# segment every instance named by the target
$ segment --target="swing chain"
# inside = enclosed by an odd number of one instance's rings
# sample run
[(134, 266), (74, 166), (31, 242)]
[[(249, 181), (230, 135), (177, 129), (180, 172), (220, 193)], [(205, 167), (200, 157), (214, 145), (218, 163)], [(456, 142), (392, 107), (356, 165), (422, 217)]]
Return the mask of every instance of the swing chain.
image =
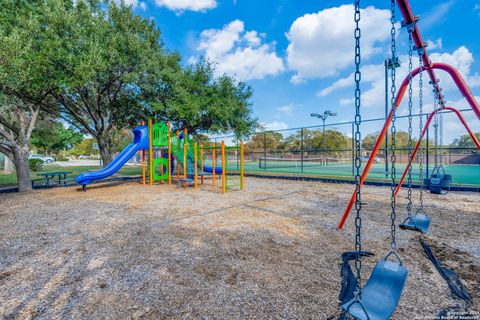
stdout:
[[(439, 148), (440, 146), (439, 153), (440, 153), (439, 158), (440, 168), (441, 166), (443, 170), (443, 133), (444, 115), (445, 114), (441, 113), (439, 115)], [(443, 103), (442, 107), (442, 109), (444, 105)]]
[[(413, 97), (413, 92), (412, 87), (413, 77), (412, 72), (413, 66), (412, 62), (413, 54), (413, 39), (412, 34), (413, 28), (409, 27), (408, 29), (409, 51), (409, 56), (408, 75), (409, 79), (408, 94), (408, 159), (411, 159), (412, 151), (412, 119)], [(407, 192), (407, 200), (408, 198), (407, 209), (408, 216), (410, 219), (412, 212), (412, 204), (413, 206), (412, 197), (412, 163), (409, 164), (408, 171), (408, 178), (407, 183), (408, 187)]]
[(355, 122), (354, 120), (355, 128), (355, 171), (356, 193), (355, 207), (356, 211), (355, 226), (356, 235), (355, 240), (355, 249), (357, 253), (355, 261), (356, 277), (357, 286), (355, 290), (355, 297), (356, 301), (359, 301), (361, 294), (361, 264), (360, 253), (362, 249), (361, 244), (361, 228), (362, 224), (361, 215), (361, 209), (362, 205), (360, 188), (361, 170), (361, 134), (360, 130), (361, 118), (361, 96), (360, 83), (361, 77), (360, 64), (361, 60), (360, 47), (361, 31), (359, 26), (360, 18), (360, 0), (355, 0), (355, 12), (354, 12), (355, 28), (354, 34), (355, 38), (355, 113)]
[[(421, 137), (423, 130), (423, 62), (422, 57), (423, 51), (418, 51), (419, 61), (419, 68), (420, 72), (419, 73), (419, 112), (420, 116), (419, 121), (419, 137)], [(423, 160), (424, 154), (423, 149), (420, 145), (418, 163), (419, 161), (419, 172), (420, 186), (419, 205), (419, 209), (423, 211), (423, 194), (424, 190), (423, 171)]]
[[(434, 159), (435, 165), (433, 174), (437, 170), (439, 165), (438, 158), (438, 127), (439, 125), (438, 112), (436, 112), (434, 120), (434, 148), (435, 146), (434, 155)], [(434, 89), (434, 111), (437, 111), (438, 107), (437, 102), (438, 97), (438, 93), (436, 89)]]
[[(395, 105), (396, 97), (396, 89), (395, 82), (396, 72), (395, 68), (391, 68), (391, 104), (392, 114), (391, 137), (392, 140), (391, 145), (391, 207), (391, 251), (394, 252), (396, 248), (396, 228), (395, 224), (396, 216), (396, 205), (395, 186), (396, 170), (395, 165), (396, 161), (395, 148), (396, 143), (395, 139), (396, 133), (396, 129), (395, 125), (396, 119)], [(396, 44), (395, 39), (396, 35), (395, 18), (395, 0), (391, 0), (391, 47), (392, 61), (396, 61)]]

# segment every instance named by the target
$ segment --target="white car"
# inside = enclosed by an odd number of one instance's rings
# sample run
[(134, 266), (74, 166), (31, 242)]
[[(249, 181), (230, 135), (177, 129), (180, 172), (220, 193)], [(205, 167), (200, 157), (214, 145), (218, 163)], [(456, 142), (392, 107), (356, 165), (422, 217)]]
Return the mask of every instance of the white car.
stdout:
[(39, 159), (43, 161), (44, 163), (49, 164), (55, 161), (55, 158), (53, 157), (40, 155), (38, 154), (31, 154), (29, 157), (29, 159)]

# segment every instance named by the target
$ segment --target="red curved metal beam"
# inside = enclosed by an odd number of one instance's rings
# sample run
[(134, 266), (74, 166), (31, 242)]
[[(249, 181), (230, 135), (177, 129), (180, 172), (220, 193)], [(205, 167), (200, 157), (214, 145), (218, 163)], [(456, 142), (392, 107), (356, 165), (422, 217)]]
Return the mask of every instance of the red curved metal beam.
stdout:
[(464, 97), (467, 101), (479, 120), (480, 120), (480, 106), (474, 97), (466, 83), (461, 75), (455, 68), (450, 65), (443, 63), (432, 63), (432, 69), (437, 69), (442, 70), (448, 73)]
[[(397, 110), (403, 98), (409, 83), (409, 74), (403, 81), (398, 91), (394, 106), (388, 115), (385, 123), (381, 131), (363, 171), (360, 181), (360, 188), (362, 187), (365, 180), (381, 145), (392, 120), (393, 112)], [(422, 70), (428, 71), (430, 69), (439, 69), (445, 71), (450, 75), (462, 94), (466, 99), (472, 109), (480, 121), (480, 107), (460, 74), (455, 68), (447, 64), (441, 63), (430, 63), (431, 64), (422, 67)], [(342, 229), (355, 202), (356, 191), (354, 191), (338, 226), (339, 229)], [(411, 78), (415, 77), (420, 72), (420, 68), (416, 68), (412, 72)], [(435, 86), (435, 90), (438, 90), (438, 83), (436, 80), (432, 82)]]
[(401, 179), (398, 184), (395, 191), (395, 195), (397, 195), (401, 188), (407, 174), (410, 166), (413, 161), (420, 146), (422, 140), (435, 114), (440, 111), (447, 110), (453, 111), (457, 115), (459, 119), (466, 129), (471, 138), (478, 149), (480, 150), (480, 143), (470, 128), (459, 110), (455, 108), (451, 107), (444, 107), (444, 108), (433, 111), (429, 116), (425, 124), (425, 126), (413, 151), (406, 168), (405, 169)]

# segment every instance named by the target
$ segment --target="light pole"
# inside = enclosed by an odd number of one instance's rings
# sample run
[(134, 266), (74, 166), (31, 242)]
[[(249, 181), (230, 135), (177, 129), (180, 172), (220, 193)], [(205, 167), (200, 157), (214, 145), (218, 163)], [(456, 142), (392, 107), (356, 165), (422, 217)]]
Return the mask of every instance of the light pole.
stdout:
[[(325, 122), (328, 117), (331, 116), (333, 117), (337, 115), (337, 113), (334, 113), (329, 110), (325, 110), (323, 114), (313, 113), (312, 112), (311, 117), (315, 117), (321, 119), (322, 121), (322, 153), (326, 152), (325, 151)], [(323, 156), (324, 162), (325, 165), (326, 163), (324, 155)]]

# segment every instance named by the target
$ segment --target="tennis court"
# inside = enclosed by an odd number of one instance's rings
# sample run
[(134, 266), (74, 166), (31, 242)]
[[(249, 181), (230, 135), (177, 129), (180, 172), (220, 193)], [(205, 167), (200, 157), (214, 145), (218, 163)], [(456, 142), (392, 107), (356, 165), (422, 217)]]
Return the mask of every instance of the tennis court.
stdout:
[[(246, 173), (268, 173), (308, 175), (346, 179), (353, 178), (352, 163), (350, 159), (304, 159), (303, 166), (301, 159), (278, 159), (270, 158), (264, 159), (260, 158), (256, 160), (245, 160), (244, 168)], [(452, 183), (459, 185), (480, 185), (480, 165), (450, 164), (452, 165), (444, 165), (445, 173), (452, 175)], [(378, 180), (391, 179), (385, 175), (385, 163), (375, 163), (370, 170), (367, 180)], [(418, 184), (419, 174), (419, 164), (414, 164), (412, 170), (414, 184)], [(396, 165), (396, 171), (397, 179), (400, 179), (406, 166), (405, 162)], [(236, 171), (239, 167), (239, 160), (228, 160), (228, 168)], [(428, 168), (428, 174), (431, 175), (434, 165), (430, 164)], [(427, 169), (425, 164), (423, 174), (425, 178)]]

